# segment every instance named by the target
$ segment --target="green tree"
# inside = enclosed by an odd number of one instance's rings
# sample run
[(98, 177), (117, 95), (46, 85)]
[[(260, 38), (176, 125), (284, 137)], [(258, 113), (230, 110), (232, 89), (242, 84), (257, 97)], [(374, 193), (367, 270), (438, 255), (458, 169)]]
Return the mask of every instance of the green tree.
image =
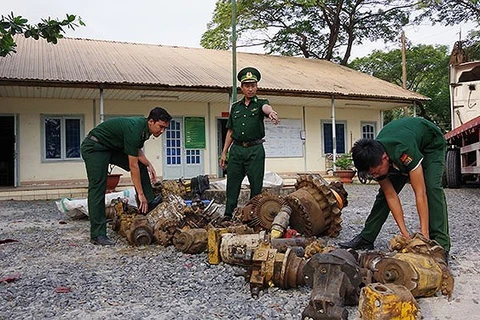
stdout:
[[(237, 2), (237, 47), (244, 47), (261, 45), (268, 54), (277, 53), (283, 55), (324, 59), (338, 62), (345, 66), (350, 58), (353, 46), (358, 45), (367, 40), (374, 41), (380, 40), (392, 41), (398, 38), (399, 30), (410, 22), (410, 11), (418, 2), (407, 0), (303, 0), (242, 0)], [(227, 49), (231, 47), (231, 0), (218, 0), (216, 6), (212, 20), (207, 26), (207, 31), (202, 35), (201, 44), (204, 48), (218, 49)]]
[(15, 53), (16, 43), (13, 37), (18, 34), (22, 34), (27, 38), (31, 37), (37, 40), (42, 38), (53, 44), (57, 43), (58, 39), (63, 38), (64, 28), (65, 27), (75, 30), (76, 27), (85, 25), (81, 19), (81, 18), (74, 15), (67, 14), (65, 20), (51, 19), (41, 19), (41, 22), (33, 25), (29, 24), (27, 19), (20, 16), (15, 16), (12, 11), (9, 16), (1, 16), (0, 21), (0, 56), (4, 57), (13, 52)]
[(430, 20), (433, 24), (438, 23), (444, 25), (456, 25), (462, 22), (480, 22), (480, 1), (476, 0), (420, 0), (419, 8), (423, 9), (422, 14), (419, 15), (416, 20), (421, 21)]
[[(431, 100), (416, 106), (417, 114), (434, 122), (445, 131), (450, 130), (450, 109), (449, 88), (448, 71), (449, 55), (447, 46), (418, 45), (408, 49), (406, 52), (406, 62), (407, 78), (406, 89), (417, 92), (431, 98)], [(366, 57), (354, 59), (349, 67), (395, 84), (402, 86), (402, 62), (400, 49), (396, 49), (388, 52), (376, 51)], [(396, 109), (385, 113), (385, 121), (387, 122), (403, 116), (403, 110)]]

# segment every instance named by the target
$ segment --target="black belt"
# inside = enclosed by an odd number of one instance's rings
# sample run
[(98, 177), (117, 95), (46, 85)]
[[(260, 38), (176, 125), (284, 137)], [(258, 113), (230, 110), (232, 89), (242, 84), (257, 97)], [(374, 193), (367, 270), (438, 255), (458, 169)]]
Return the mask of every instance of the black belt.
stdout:
[(243, 147), (248, 147), (256, 145), (261, 144), (264, 142), (264, 139), (259, 139), (251, 141), (247, 141), (241, 142), (242, 141), (233, 140), (233, 144), (242, 146)]

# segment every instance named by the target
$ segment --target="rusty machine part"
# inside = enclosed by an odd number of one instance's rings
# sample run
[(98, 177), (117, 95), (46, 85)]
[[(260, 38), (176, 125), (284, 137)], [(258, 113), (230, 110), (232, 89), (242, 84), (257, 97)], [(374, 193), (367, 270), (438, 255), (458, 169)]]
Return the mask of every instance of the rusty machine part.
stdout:
[(222, 261), (221, 259), (220, 248), (222, 235), (227, 233), (240, 235), (245, 234), (252, 234), (255, 232), (251, 228), (246, 225), (236, 225), (228, 227), (222, 228), (208, 228), (208, 262), (211, 264), (218, 264)]
[(284, 205), (277, 214), (274, 219), (272, 224), (271, 231), (271, 238), (281, 238), (287, 229), (289, 225), (290, 215), (291, 217), (292, 210), (289, 206), (285, 205)]
[(155, 242), (165, 247), (173, 244), (173, 239), (176, 233), (179, 232), (177, 227), (178, 221), (174, 219), (161, 218), (154, 224), (154, 234)]
[(341, 184), (335, 184), (335, 194), (330, 186), (326, 185), (323, 179), (315, 178), (311, 175), (301, 175), (297, 180), (295, 186), (296, 190), (284, 197), (288, 206), (292, 209), (292, 213), (290, 217), (290, 226), (294, 229), (308, 237), (327, 235), (331, 237), (337, 237), (341, 229), (341, 209), (338, 201), (335, 195), (336, 194), (342, 197), (343, 207), (347, 202), (347, 193)]
[(254, 251), (251, 260), (251, 264), (249, 272), (250, 276), (250, 286), (252, 297), (257, 297), (262, 289), (268, 287), (276, 286), (284, 289), (293, 288), (304, 285), (303, 270), (307, 260), (295, 255), (294, 251), (288, 248), (285, 253), (281, 253), (276, 249), (272, 248), (268, 241), (262, 241)]
[(182, 178), (175, 180), (165, 180), (158, 182), (154, 185), (154, 194), (161, 194), (165, 200), (169, 195), (175, 195), (180, 197), (183, 199), (190, 199), (201, 198), (205, 190), (209, 189), (209, 179), (208, 175), (202, 175), (186, 180)]
[(112, 200), (114, 210), (109, 210), (107, 219), (112, 219), (112, 229), (121, 235), (127, 238), (129, 243), (137, 246), (150, 244), (153, 240), (153, 229), (145, 216), (137, 214), (138, 210), (130, 208), (126, 202), (120, 199)]
[(188, 187), (183, 179), (179, 179), (177, 180), (164, 180), (160, 182), (155, 183), (153, 187), (155, 194), (161, 194), (164, 199), (168, 198), (168, 196), (173, 195), (181, 197), (184, 200), (191, 191), (189, 184)]
[(153, 230), (151, 226), (150, 226), (146, 217), (142, 215), (135, 215), (133, 218), (131, 223), (126, 233), (126, 237), (129, 242), (130, 243), (137, 246), (144, 245), (148, 245), (152, 243), (153, 239)]
[(387, 284), (375, 283), (370, 283), (361, 290), (359, 301), (358, 314), (358, 318), (364, 320), (414, 320), (421, 319), (420, 309), (415, 299), (410, 291), (402, 285), (398, 285), (391, 283)]
[(400, 248), (400, 252), (393, 252), (389, 254), (381, 254), (373, 252), (364, 254), (360, 256), (359, 261), (362, 267), (367, 269), (371, 274), (372, 281), (383, 283), (393, 283), (405, 286), (409, 290), (411, 291), (414, 297), (428, 297), (433, 296), (439, 291), (450, 298), (454, 288), (454, 279), (445, 261), (445, 251), (435, 241), (429, 240), (424, 237), (420, 234), (415, 234), (413, 238), (402, 245), (396, 245), (404, 241), (400, 241), (390, 246)]
[(155, 225), (160, 218), (173, 219), (179, 221), (184, 218), (184, 212), (187, 206), (185, 202), (182, 198), (177, 195), (172, 195), (172, 194), (165, 198), (162, 203), (161, 203), (147, 214), (147, 217), (151, 225)]
[(229, 264), (245, 266), (250, 266), (254, 250), (258, 247), (265, 237), (265, 232), (261, 232), (257, 234), (245, 234), (241, 235), (232, 233), (225, 233), (221, 235), (220, 246), (220, 256), (222, 261)]
[(253, 229), (257, 232), (264, 230), (270, 230), (275, 217), (285, 203), (283, 199), (277, 195), (267, 192), (263, 192), (249, 200), (249, 201), (244, 207), (237, 211), (236, 218)]
[(184, 253), (192, 254), (196, 254), (201, 253), (206, 251), (207, 247), (208, 234), (206, 229), (201, 228), (191, 229), (183, 230), (175, 234), (173, 238), (173, 244), (176, 249)]
[(348, 315), (348, 311), (343, 307), (346, 305), (357, 305), (359, 296), (361, 280), (359, 265), (355, 258), (349, 251), (341, 249), (337, 249), (328, 253), (314, 255), (308, 262), (303, 269), (305, 281), (308, 285), (312, 287), (312, 291), (309, 304), (302, 313), (302, 319), (347, 319)]
[(315, 242), (325, 242), (324, 240), (320, 239), (300, 237), (294, 237), (292, 238), (279, 238), (271, 239), (270, 242), (271, 246), (276, 249), (280, 252), (284, 253), (286, 252), (288, 248), (295, 248), (299, 247), (304, 249), (308, 246)]

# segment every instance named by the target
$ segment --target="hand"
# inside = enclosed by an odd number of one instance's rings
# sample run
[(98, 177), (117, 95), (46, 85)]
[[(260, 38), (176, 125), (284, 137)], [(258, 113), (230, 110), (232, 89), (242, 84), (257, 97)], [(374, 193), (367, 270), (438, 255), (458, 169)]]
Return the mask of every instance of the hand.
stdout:
[(149, 175), (151, 183), (151, 184), (155, 184), (155, 183), (157, 180), (156, 172), (153, 166), (153, 165), (150, 164), (147, 168)]
[(408, 242), (409, 239), (410, 241), (410, 234), (405, 230), (406, 231), (401, 231), (402, 236), (404, 236)]
[(278, 115), (276, 111), (272, 111), (272, 113), (271, 111), (268, 117), (269, 117), (269, 118), (275, 125), (279, 123), (279, 120)]
[(222, 154), (219, 161), (219, 166), (223, 169), (227, 168), (226, 167), (226, 155), (222, 153)]
[(139, 204), (139, 209), (141, 213), (146, 214), (148, 210), (148, 202), (144, 194), (143, 193), (138, 195), (138, 199), (140, 203)]

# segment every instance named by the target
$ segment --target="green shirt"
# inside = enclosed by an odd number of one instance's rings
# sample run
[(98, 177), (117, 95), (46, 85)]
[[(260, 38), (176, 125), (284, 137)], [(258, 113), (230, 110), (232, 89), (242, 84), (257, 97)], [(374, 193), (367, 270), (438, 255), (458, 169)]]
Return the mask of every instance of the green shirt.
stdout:
[(382, 144), (393, 166), (402, 173), (407, 173), (416, 168), (428, 152), (428, 151), (446, 147), (446, 142), (443, 135), (437, 126), (431, 122), (422, 118), (414, 117), (406, 117), (391, 122), (384, 127), (379, 133), (376, 139)]
[(231, 108), (229, 118), (226, 125), (227, 129), (232, 129), (232, 138), (237, 141), (242, 142), (246, 142), (261, 139), (265, 136), (265, 131), (264, 118), (267, 117), (262, 110), (263, 105), (270, 103), (267, 99), (260, 99), (255, 95), (250, 101), (248, 107), (245, 103), (245, 98), (234, 103)]
[(100, 124), (91, 130), (89, 134), (95, 136), (101, 144), (110, 149), (124, 152), (128, 155), (134, 156), (138, 156), (138, 150), (144, 147), (144, 143), (150, 136), (147, 119), (143, 117), (121, 117), (110, 119)]

